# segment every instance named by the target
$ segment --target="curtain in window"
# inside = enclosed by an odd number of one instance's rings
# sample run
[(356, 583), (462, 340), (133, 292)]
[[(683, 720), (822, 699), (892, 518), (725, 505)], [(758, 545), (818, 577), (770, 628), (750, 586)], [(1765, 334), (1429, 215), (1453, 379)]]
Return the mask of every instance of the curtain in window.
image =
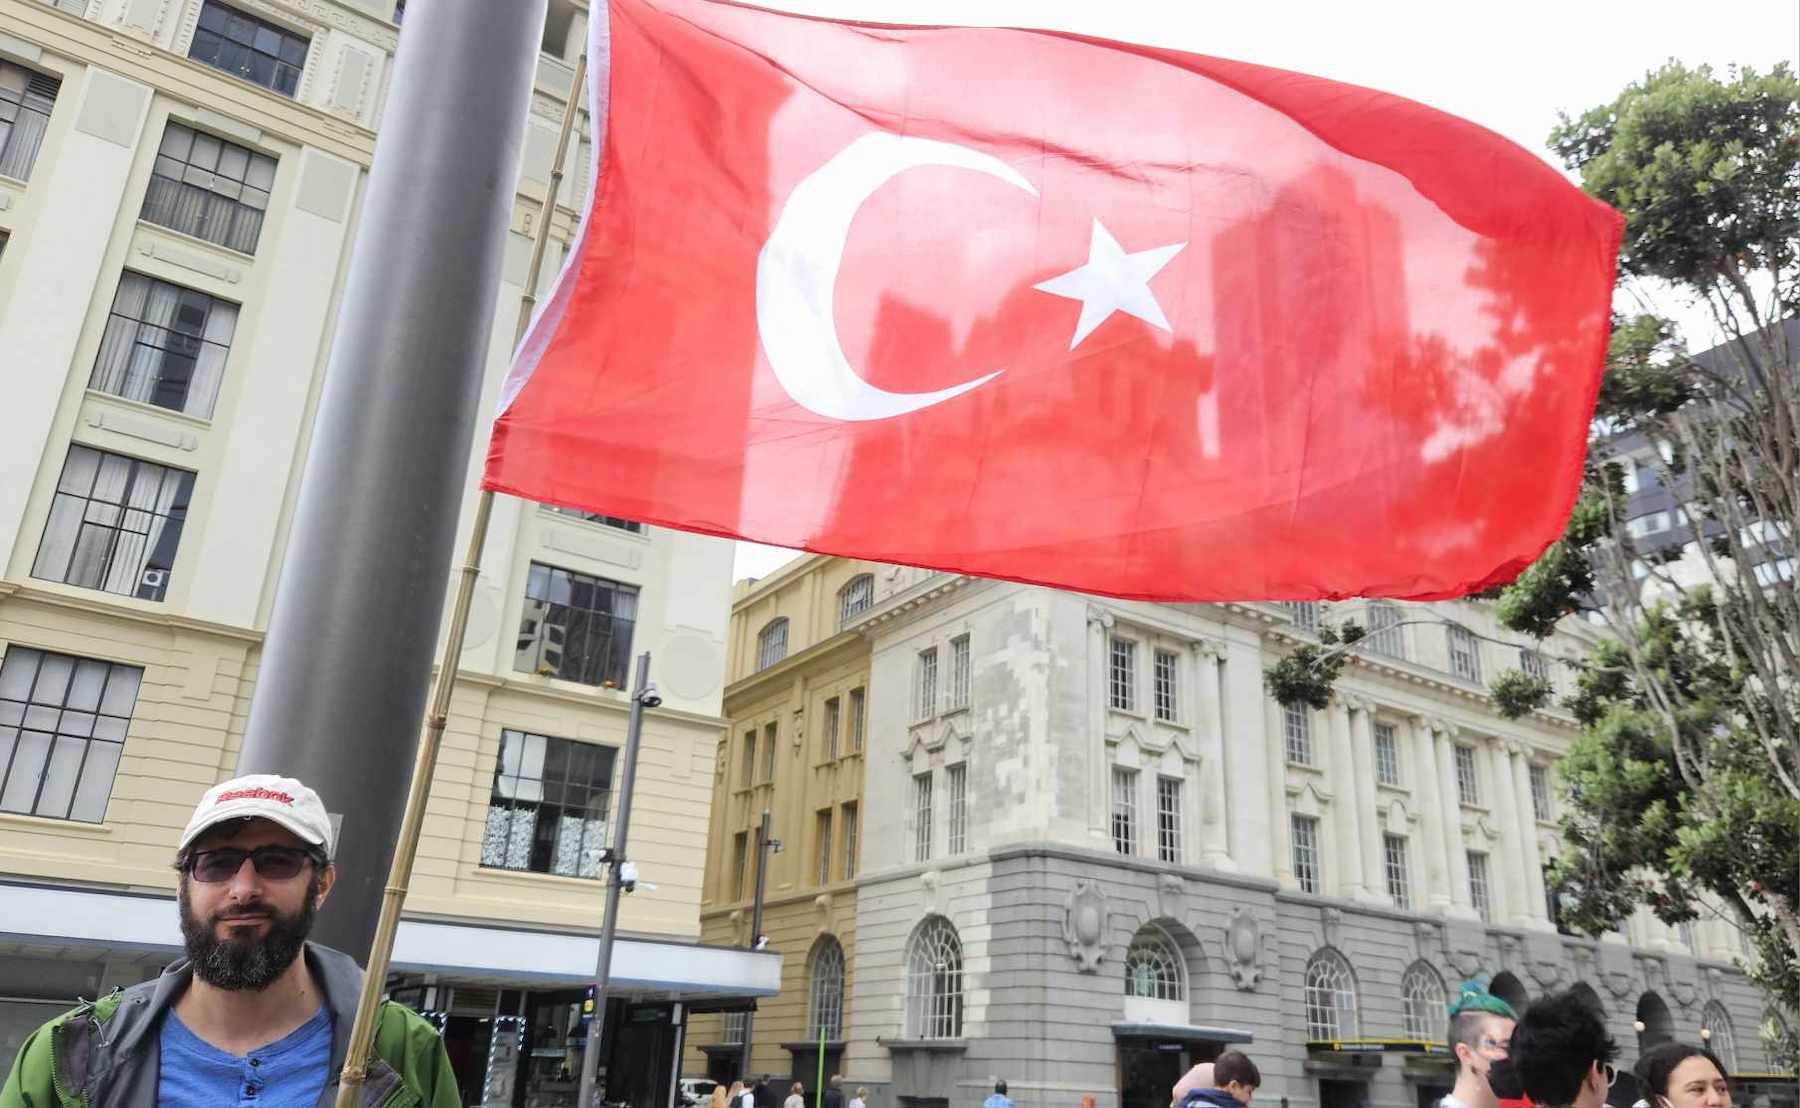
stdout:
[(123, 275), (90, 382), (93, 389), (207, 419), (212, 413), (238, 314), (237, 307), (202, 294), (128, 271)]
[(35, 74), (20, 67), (0, 62), (0, 175), (20, 180), (28, 179), (42, 144), (59, 84), (54, 79)]

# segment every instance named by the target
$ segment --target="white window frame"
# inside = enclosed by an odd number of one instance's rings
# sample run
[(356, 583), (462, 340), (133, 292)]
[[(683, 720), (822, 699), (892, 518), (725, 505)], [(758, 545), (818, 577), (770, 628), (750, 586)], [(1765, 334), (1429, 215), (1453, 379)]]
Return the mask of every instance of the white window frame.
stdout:
[(1412, 885), (1407, 835), (1383, 833), (1384, 867), (1388, 894), (1395, 907), (1406, 912), (1412, 909)]
[(951, 666), (948, 710), (954, 711), (969, 708), (971, 703), (972, 665), (970, 635), (965, 633), (950, 639), (950, 652)]
[(1121, 855), (1134, 856), (1138, 853), (1138, 806), (1137, 801), (1138, 773), (1136, 769), (1114, 765), (1111, 772), (1112, 793), (1111, 826), (1114, 850)]
[(1179, 665), (1179, 656), (1176, 651), (1160, 647), (1153, 650), (1153, 710), (1155, 718), (1162, 722), (1176, 723), (1180, 722)]
[(1283, 717), (1283, 734), (1284, 756), (1288, 764), (1311, 767), (1315, 764), (1311, 730), (1311, 712), (1305, 704), (1282, 705)]
[(1454, 759), (1459, 803), (1464, 806), (1480, 807), (1482, 794), (1475, 748), (1469, 744), (1457, 743), (1454, 747)]
[(1182, 864), (1184, 860), (1183, 796), (1185, 789), (1185, 780), (1179, 776), (1157, 775), (1158, 851), (1159, 861), (1169, 864)]
[(1290, 813), (1290, 837), (1292, 853), (1292, 866), (1297, 886), (1303, 892), (1315, 895), (1320, 893), (1322, 886), (1322, 874), (1318, 844), (1318, 818), (1297, 813)]
[(931, 859), (932, 833), (933, 776), (929, 770), (913, 776), (914, 862), (925, 862)]
[(762, 671), (785, 659), (788, 653), (789, 620), (785, 617), (775, 617), (767, 622), (758, 632), (757, 641), (757, 672)]
[(1466, 853), (1466, 861), (1469, 877), (1471, 905), (1484, 922), (1493, 922), (1492, 877), (1488, 852), (1469, 849)]
[(1397, 726), (1393, 724), (1377, 721), (1371, 730), (1374, 746), (1376, 777), (1379, 784), (1397, 787), (1402, 785), (1398, 744)]
[(914, 715), (916, 721), (928, 721), (936, 716), (938, 688), (938, 651), (936, 645), (917, 651), (915, 665), (915, 696)]
[(1108, 704), (1111, 709), (1128, 713), (1137, 711), (1136, 667), (1137, 641), (1115, 635), (1110, 641), (1108, 660)]
[(966, 815), (967, 763), (958, 763), (945, 767), (948, 802), (946, 855), (957, 855), (967, 850), (967, 819)]

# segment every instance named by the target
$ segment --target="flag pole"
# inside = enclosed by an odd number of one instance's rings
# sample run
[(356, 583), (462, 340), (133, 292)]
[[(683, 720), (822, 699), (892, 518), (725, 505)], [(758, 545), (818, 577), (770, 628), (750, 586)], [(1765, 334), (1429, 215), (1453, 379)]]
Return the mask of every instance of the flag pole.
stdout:
[[(376, 1016), (383, 993), (400, 915), (408, 889), (429, 790), (449, 712), (492, 513), (494, 492), (484, 489), (479, 494), (430, 705), (417, 751), (400, 831), (367, 964), (336, 1098), (337, 1108), (356, 1108), (365, 1081)], [(535, 296), (562, 179), (565, 157), (583, 93), (588, 58), (585, 51), (577, 61), (534, 242), (513, 343), (515, 352), (529, 326), (536, 301)], [(634, 699), (632, 712), (640, 711)]]

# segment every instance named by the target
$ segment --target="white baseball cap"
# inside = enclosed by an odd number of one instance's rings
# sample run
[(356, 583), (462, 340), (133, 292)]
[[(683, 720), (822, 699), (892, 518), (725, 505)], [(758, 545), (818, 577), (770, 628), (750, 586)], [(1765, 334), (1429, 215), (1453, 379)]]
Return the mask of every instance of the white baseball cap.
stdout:
[(322, 848), (329, 858), (334, 854), (332, 825), (322, 801), (314, 790), (294, 778), (266, 774), (255, 774), (238, 777), (215, 785), (204, 794), (182, 834), (176, 851), (183, 851), (209, 828), (226, 821), (248, 818), (266, 819), (289, 830), (308, 844)]

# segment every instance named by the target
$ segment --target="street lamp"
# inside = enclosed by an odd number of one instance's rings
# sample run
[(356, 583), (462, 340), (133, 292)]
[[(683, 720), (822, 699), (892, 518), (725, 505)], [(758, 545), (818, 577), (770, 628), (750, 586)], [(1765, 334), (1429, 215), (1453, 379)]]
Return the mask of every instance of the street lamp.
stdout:
[[(763, 809), (756, 837), (757, 847), (756, 876), (754, 890), (750, 948), (757, 952), (767, 947), (767, 939), (762, 932), (762, 924), (767, 862), (769, 852), (780, 853), (782, 849), (781, 841), (769, 836), (771, 818), (769, 810)], [(746, 1076), (750, 1073), (755, 1011), (751, 1010), (746, 1015), (742, 1048), (742, 1071)]]

